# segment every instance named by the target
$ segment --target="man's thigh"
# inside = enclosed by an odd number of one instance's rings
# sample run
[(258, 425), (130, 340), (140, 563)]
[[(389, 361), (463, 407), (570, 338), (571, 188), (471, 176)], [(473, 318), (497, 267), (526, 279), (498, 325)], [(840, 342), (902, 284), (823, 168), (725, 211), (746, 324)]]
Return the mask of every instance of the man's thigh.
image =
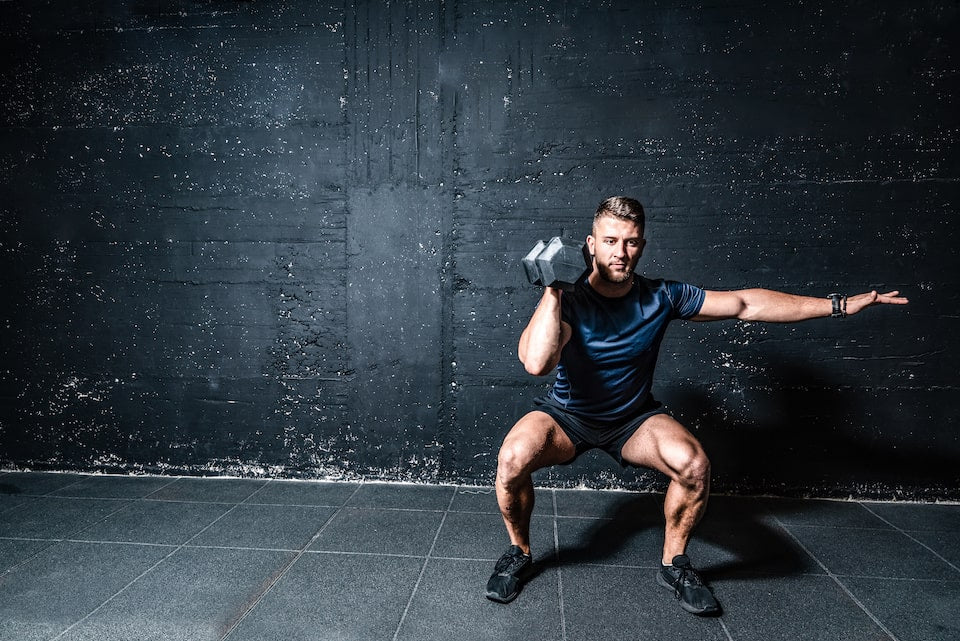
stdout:
[(531, 471), (540, 468), (565, 463), (576, 456), (576, 447), (553, 417), (542, 411), (532, 411), (519, 420), (505, 437), (501, 450), (501, 459), (506, 455), (513, 459), (514, 464), (520, 464)]
[(647, 419), (626, 442), (621, 451), (622, 458), (630, 464), (659, 470), (672, 478), (682, 471), (692, 461), (705, 458), (705, 453), (700, 443), (683, 425), (667, 414), (657, 414)]

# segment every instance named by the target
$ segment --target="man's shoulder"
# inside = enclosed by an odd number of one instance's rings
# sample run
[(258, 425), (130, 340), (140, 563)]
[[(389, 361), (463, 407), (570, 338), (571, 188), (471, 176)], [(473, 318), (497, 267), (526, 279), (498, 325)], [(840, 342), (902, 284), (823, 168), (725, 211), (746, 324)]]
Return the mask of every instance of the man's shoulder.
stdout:
[(638, 275), (635, 281), (636, 286), (642, 291), (653, 293), (670, 297), (672, 291), (685, 285), (679, 281), (662, 278), (650, 278)]

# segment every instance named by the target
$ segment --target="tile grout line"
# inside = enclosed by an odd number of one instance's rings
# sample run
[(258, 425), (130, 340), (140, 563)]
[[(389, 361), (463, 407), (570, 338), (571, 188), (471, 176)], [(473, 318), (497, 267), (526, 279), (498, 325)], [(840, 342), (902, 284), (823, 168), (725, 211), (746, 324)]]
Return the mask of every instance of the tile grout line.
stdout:
[(134, 578), (95, 608), (75, 622), (50, 639), (50, 641), (55, 641), (63, 636), (98, 612), (128, 589), (135, 583), (159, 566), (165, 561), (178, 552), (188, 546), (189, 542), (195, 539), (229, 514), (240, 504), (236, 503), (229, 509), (177, 547), (161, 558), (148, 568)]
[(881, 516), (872, 510), (861, 502), (862, 506), (877, 518), (891, 526), (891, 527), (911, 540), (915, 542), (929, 551), (954, 570), (960, 572), (960, 568), (959, 568), (923, 542), (912, 536), (909, 532), (904, 530)]
[(559, 533), (558, 520), (558, 508), (557, 504), (556, 489), (551, 490), (553, 508), (553, 526), (555, 559), (557, 564), (558, 602), (559, 608), (561, 635), (562, 641), (566, 641), (567, 637), (565, 618), (565, 607), (563, 595), (562, 568), (560, 562)]
[(225, 633), (220, 637), (220, 641), (227, 639), (262, 601), (265, 597), (306, 553), (309, 548), (323, 533), (329, 524), (338, 516), (345, 506), (364, 486), (361, 482), (351, 494), (326, 520), (312, 537), (296, 552), (291, 560), (274, 575), (268, 584), (253, 601), (236, 619), (232, 624), (228, 626)]
[[(299, 548), (274, 548), (234, 545), (156, 543), (154, 542), (99, 539), (64, 538), (60, 539), (31, 537), (0, 536), (0, 541), (17, 541), (55, 544), (60, 543), (71, 543), (95, 545), (110, 545), (167, 548), (226, 550), (258, 552), (298, 552)], [(847, 578), (918, 583), (960, 583), (960, 579), (935, 579), (857, 574), (835, 574), (841, 578)], [(305, 554), (360, 556), (375, 556), (412, 559), (424, 559), (425, 555), (378, 552), (363, 552), (336, 550), (307, 550)], [(617, 563), (606, 563), (581, 561), (577, 564), (587, 567), (639, 570), (655, 570), (657, 566)], [(485, 558), (431, 555), (432, 560), (477, 562), (478, 563), (494, 563), (496, 558)], [(830, 577), (827, 572), (801, 572), (797, 576)], [(305, 506), (314, 507), (336, 508), (336, 506)], [(778, 576), (771, 571), (764, 576)]]
[(171, 480), (167, 483), (159, 487), (155, 490), (151, 492), (144, 496), (140, 497), (140, 500), (150, 500), (149, 497), (154, 494), (169, 487), (184, 478), (183, 476), (176, 476)]
[(458, 491), (455, 487), (447, 506), (446, 510), (443, 514), (431, 545), (424, 560), (410, 596), (398, 623), (397, 628), (393, 636), (393, 641), (397, 641), (401, 630), (420, 585), (438, 540), (446, 519), (450, 512)]
[(84, 474), (80, 475), (78, 479), (61, 487), (57, 488), (39, 496), (51, 496), (53, 492), (54, 492), (71, 487), (80, 483), (94, 475)]
[[(51, 539), (35, 539), (33, 540), (48, 541), (51, 543), (38, 550), (33, 554), (0, 573), (0, 579), (6, 576), (13, 571), (29, 562), (47, 550), (58, 544), (69, 540), (70, 535), (80, 534), (86, 530), (108, 519), (112, 516), (126, 509), (134, 500), (125, 499), (121, 505), (98, 520), (94, 522), (71, 531), (67, 535)], [(38, 498), (70, 498), (68, 497), (50, 497), (46, 495), (42, 495)], [(19, 508), (20, 504), (14, 507), (14, 509)]]
[(728, 641), (734, 641), (732, 636), (729, 630), (724, 622), (722, 617), (717, 617), (717, 621), (718, 621), (720, 626), (725, 634)]
[(826, 573), (869, 618), (885, 633), (894, 641), (900, 640), (874, 615), (832, 571), (815, 555), (809, 549), (790, 529), (786, 527), (778, 517), (772, 516), (774, 522), (790, 536), (798, 546), (823, 568)]
[(241, 500), (239, 504), (252, 505), (247, 503), (253, 497), (273, 483), (274, 483), (275, 479), (268, 478), (265, 483), (264, 483), (249, 495), (242, 501)]

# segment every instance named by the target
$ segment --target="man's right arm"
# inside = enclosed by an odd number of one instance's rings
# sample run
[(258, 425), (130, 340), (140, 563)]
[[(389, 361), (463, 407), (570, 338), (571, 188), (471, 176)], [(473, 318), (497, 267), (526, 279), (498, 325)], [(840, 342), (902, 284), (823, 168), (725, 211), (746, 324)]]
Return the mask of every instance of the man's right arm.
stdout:
[(562, 350), (570, 338), (572, 331), (569, 325), (561, 320), (561, 291), (550, 287), (546, 287), (541, 301), (520, 337), (518, 351), (519, 357), (527, 372), (535, 376), (543, 376), (549, 374), (559, 362)]

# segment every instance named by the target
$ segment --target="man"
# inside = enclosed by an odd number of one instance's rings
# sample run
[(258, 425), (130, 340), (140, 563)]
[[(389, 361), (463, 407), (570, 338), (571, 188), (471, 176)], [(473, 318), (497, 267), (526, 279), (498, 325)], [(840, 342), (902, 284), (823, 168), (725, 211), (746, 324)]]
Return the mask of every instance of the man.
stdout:
[(661, 470), (670, 479), (664, 502), (665, 532), (658, 583), (674, 591), (684, 609), (698, 615), (718, 615), (720, 606), (685, 554), (692, 531), (704, 511), (709, 491), (710, 463), (698, 440), (651, 396), (654, 366), (667, 324), (674, 319), (705, 321), (728, 319), (773, 322), (791, 322), (822, 317), (853, 315), (875, 304), (907, 304), (897, 291), (821, 298), (798, 296), (769, 290), (707, 291), (688, 284), (645, 278), (633, 272), (644, 250), (644, 212), (641, 204), (632, 198), (612, 197), (600, 203), (587, 244), (594, 270), (575, 290), (567, 293), (548, 287), (519, 340), (519, 357), (530, 374), (540, 377), (558, 369), (551, 393), (535, 401), (535, 409), (520, 419), (508, 433), (500, 449), (495, 483), (497, 499), (512, 544), (498, 562), (487, 586), (486, 597), (505, 604), (516, 597), (532, 564), (529, 531), (534, 502), (533, 471), (544, 467), (572, 462), (581, 453), (597, 446), (622, 464)]

